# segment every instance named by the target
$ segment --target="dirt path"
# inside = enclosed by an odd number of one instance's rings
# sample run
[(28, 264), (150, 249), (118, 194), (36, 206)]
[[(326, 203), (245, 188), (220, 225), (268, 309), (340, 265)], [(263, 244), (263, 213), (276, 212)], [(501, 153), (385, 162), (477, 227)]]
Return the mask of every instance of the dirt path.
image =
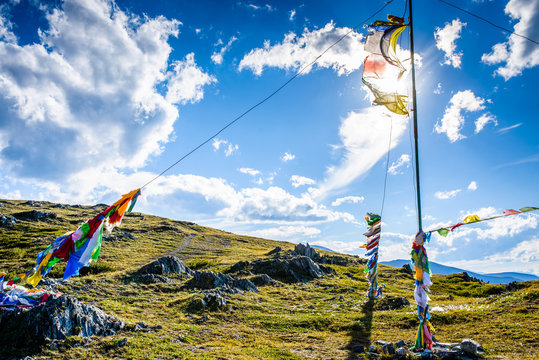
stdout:
[(195, 234), (190, 234), (184, 238), (184, 241), (182, 245), (176, 249), (175, 249), (164, 256), (172, 256), (183, 250), (189, 246), (192, 238), (195, 237)]

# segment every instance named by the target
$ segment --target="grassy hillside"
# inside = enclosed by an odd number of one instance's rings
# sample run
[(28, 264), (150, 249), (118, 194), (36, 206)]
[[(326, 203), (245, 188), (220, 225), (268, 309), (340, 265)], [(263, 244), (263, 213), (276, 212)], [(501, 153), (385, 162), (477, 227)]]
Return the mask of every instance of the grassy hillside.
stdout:
[[(101, 358), (278, 359), (352, 359), (359, 355), (351, 352), (351, 346), (358, 344), (368, 345), (380, 340), (413, 342), (418, 324), (413, 305), (396, 310), (381, 310), (381, 302), (369, 303), (364, 296), (367, 286), (362, 266), (332, 266), (338, 275), (302, 283), (260, 286), (260, 292), (231, 295), (227, 300), (232, 307), (225, 311), (191, 311), (190, 304), (202, 295), (197, 291), (184, 290), (182, 279), (174, 283), (144, 285), (132, 280), (129, 275), (143, 265), (166, 254), (175, 254), (191, 268), (201, 270), (225, 271), (238, 261), (266, 258), (268, 252), (277, 246), (293, 250), (294, 244), (238, 235), (187, 222), (177, 221), (139, 213), (126, 215), (121, 227), (115, 230), (115, 241), (104, 241), (99, 262), (94, 264), (81, 276), (71, 279), (59, 289), (84, 301), (95, 304), (108, 313), (117, 316), (132, 325), (144, 321), (148, 326), (159, 326), (151, 331), (126, 331), (110, 337), (96, 337), (89, 341), (71, 336), (58, 347), (43, 346), (32, 354), (36, 358), (66, 358), (89, 359)], [(528, 359), (539, 358), (539, 282), (527, 282), (516, 288), (463, 281), (459, 274), (433, 277), (431, 300), (433, 322), (439, 342), (458, 342), (465, 338), (472, 338), (482, 344), (487, 358)], [(1, 201), (0, 213), (10, 217), (24, 211), (36, 210), (56, 213), (59, 218), (45, 221), (20, 221), (12, 228), (0, 227), (0, 270), (13, 275), (26, 271), (34, 266), (36, 254), (41, 251), (56, 237), (74, 229), (83, 221), (96, 215), (104, 206), (61, 206), (45, 202)], [(379, 265), (380, 281), (386, 285), (385, 297), (403, 296), (413, 304), (413, 277), (393, 267)], [(58, 264), (49, 277), (57, 277), (62, 274), (64, 265)], [(123, 346), (118, 345), (125, 337), (128, 342)], [(121, 236), (125, 231), (135, 237)]]

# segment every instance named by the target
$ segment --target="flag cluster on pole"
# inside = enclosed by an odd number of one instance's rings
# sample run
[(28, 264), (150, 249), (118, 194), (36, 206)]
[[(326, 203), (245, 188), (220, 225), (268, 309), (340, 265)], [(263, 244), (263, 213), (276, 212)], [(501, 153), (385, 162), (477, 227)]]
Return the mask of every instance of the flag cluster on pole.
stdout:
[(370, 89), (374, 96), (373, 104), (378, 105), (383, 105), (389, 110), (394, 113), (402, 115), (407, 115), (407, 96), (400, 94), (394, 89), (396, 81), (401, 78), (405, 70), (396, 53), (396, 46), (398, 38), (407, 26), (402, 18), (388, 15), (389, 21), (375, 21), (373, 24), (365, 26), (370, 30), (370, 34), (366, 38), (364, 48), (369, 53), (364, 62), (364, 69), (362, 77), (363, 83)]
[(366, 219), (368, 227), (367, 232), (363, 234), (367, 237), (366, 242), (361, 247), (366, 249), (366, 256), (370, 257), (367, 263), (366, 269), (363, 271), (366, 273), (366, 277), (370, 284), (370, 286), (367, 292), (366, 296), (370, 298), (378, 298), (382, 296), (383, 286), (378, 286), (377, 266), (378, 262), (378, 252), (381, 227), (381, 219), (380, 215), (373, 213), (367, 213)]
[(414, 295), (417, 306), (417, 310), (419, 321), (419, 327), (414, 348), (428, 349), (432, 351), (434, 329), (430, 322), (430, 316), (428, 306), (429, 296), (428, 298), (429, 287), (433, 284), (430, 278), (431, 272), (429, 266), (429, 262), (426, 250), (423, 244), (430, 239), (430, 232), (427, 236), (423, 231), (419, 231), (416, 235), (413, 244), (411, 254), (412, 262), (415, 269), (415, 291)]

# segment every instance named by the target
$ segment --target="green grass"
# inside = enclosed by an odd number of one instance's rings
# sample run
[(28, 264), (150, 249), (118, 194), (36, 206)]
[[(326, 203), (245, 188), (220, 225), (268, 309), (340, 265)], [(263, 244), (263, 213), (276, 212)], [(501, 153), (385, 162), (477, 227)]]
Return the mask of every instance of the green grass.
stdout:
[[(129, 232), (137, 238), (103, 243), (100, 259), (59, 289), (122, 319), (133, 329), (136, 323), (143, 321), (150, 326), (162, 325), (161, 329), (144, 332), (124, 331), (114, 336), (96, 337), (88, 342), (77, 337), (71, 337), (60, 343), (60, 350), (51, 350), (45, 344), (32, 352), (33, 358), (96, 359), (122, 358), (205, 359), (347, 359), (351, 355), (349, 346), (357, 344), (368, 345), (379, 339), (395, 342), (399, 340), (412, 341), (415, 337), (418, 322), (415, 312), (413, 296), (414, 283), (411, 276), (389, 266), (379, 265), (380, 281), (386, 285), (385, 294), (389, 296), (403, 296), (413, 304), (398, 310), (376, 310), (376, 306), (363, 296), (368, 286), (363, 273), (363, 266), (332, 266), (337, 275), (303, 283), (282, 284), (278, 287), (259, 287), (260, 292), (231, 295), (227, 300), (233, 311), (190, 311), (190, 304), (200, 296), (199, 292), (181, 289), (186, 280), (176, 279), (177, 283), (144, 285), (133, 281), (129, 275), (143, 265), (178, 249), (191, 234), (189, 246), (175, 254), (191, 267), (200, 270), (225, 271), (238, 261), (250, 261), (267, 257), (267, 253), (278, 245), (285, 250), (293, 249), (293, 244), (237, 235), (187, 222), (178, 221), (134, 213), (126, 216), (119, 230)], [(438, 340), (445, 342), (454, 342), (472, 337), (484, 346), (487, 358), (531, 359), (538, 358), (539, 308), (539, 282), (527, 282), (518, 291), (508, 292), (504, 286), (466, 282), (458, 275), (434, 276), (430, 306), (442, 308), (442, 312), (433, 311), (432, 320)], [(43, 207), (37, 210), (57, 212), (59, 219), (49, 222), (19, 222), (14, 229), (0, 228), (0, 271), (7, 271), (10, 276), (27, 271), (35, 265), (35, 256), (58, 236), (75, 229), (78, 225), (98, 212), (99, 208), (87, 207), (59, 209), (52, 204), (42, 203)], [(4, 204), (0, 212), (7, 215), (35, 208), (13, 201), (16, 205)], [(61, 277), (64, 264), (58, 264), (51, 273), (51, 277)], [(128, 340), (125, 346), (117, 346), (124, 337)], [(23, 356), (15, 351), (10, 356)]]

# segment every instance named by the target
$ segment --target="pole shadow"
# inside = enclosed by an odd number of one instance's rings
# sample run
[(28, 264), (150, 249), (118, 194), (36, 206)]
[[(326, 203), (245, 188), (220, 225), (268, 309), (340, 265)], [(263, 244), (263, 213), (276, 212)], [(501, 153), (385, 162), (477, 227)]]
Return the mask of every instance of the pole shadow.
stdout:
[(346, 360), (358, 359), (355, 355), (354, 346), (358, 345), (362, 345), (365, 347), (365, 351), (367, 351), (368, 347), (371, 343), (371, 334), (373, 313), (374, 299), (370, 299), (365, 303), (364, 303), (361, 310), (363, 315), (358, 321), (351, 326), (350, 336), (350, 340), (348, 344), (347, 349), (349, 349), (349, 353)]

